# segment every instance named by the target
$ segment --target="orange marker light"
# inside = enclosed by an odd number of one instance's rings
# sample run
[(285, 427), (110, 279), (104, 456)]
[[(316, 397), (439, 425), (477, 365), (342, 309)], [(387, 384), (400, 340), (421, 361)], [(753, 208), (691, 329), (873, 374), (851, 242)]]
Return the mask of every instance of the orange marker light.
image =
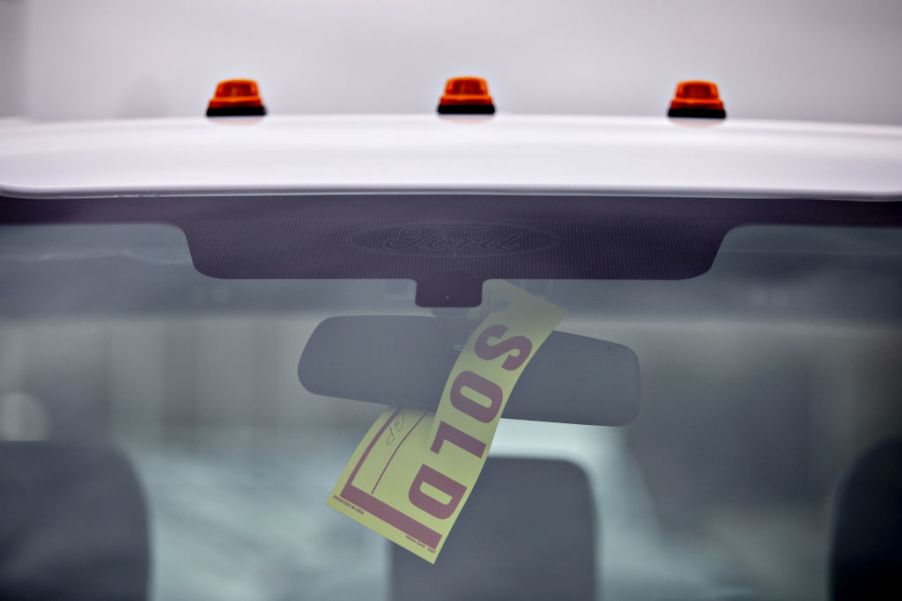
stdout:
[(668, 117), (710, 118), (715, 119), (722, 119), (726, 117), (724, 104), (720, 98), (717, 86), (712, 82), (700, 80), (679, 82), (669, 108)]
[(206, 116), (210, 117), (233, 116), (261, 116), (267, 113), (261, 99), (256, 81), (248, 79), (231, 79), (218, 82), (213, 98), (209, 100)]
[(456, 77), (447, 80), (444, 94), (440, 99), (437, 111), (441, 114), (495, 114), (495, 108), (492, 98), (488, 90), (488, 85), (485, 79), (477, 77)]

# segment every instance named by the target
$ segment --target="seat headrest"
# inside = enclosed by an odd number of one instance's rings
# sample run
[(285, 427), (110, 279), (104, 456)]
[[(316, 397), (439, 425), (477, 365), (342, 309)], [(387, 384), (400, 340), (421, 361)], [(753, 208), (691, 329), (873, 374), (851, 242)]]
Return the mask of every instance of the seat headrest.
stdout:
[(587, 478), (582, 469), (569, 462), (557, 460), (490, 458), (435, 564), (431, 565), (400, 547), (392, 545), (392, 590), (395, 601), (493, 600), (544, 601), (551, 599), (594, 599), (596, 587), (595, 509)]
[(841, 491), (838, 505), (831, 560), (831, 587), (833, 601), (873, 601), (902, 599), (902, 483), (902, 440), (894, 440), (879, 445), (860, 458), (853, 467)]
[(41, 442), (7, 442), (0, 445), (0, 599), (54, 601), (143, 601), (147, 596), (149, 567), (149, 543), (145, 502), (134, 471), (123, 455), (110, 447)]

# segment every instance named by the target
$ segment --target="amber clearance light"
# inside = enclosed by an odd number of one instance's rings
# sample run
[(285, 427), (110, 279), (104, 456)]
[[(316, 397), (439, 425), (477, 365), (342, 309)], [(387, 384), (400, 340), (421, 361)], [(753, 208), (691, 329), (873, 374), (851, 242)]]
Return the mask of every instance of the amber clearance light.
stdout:
[(441, 97), (437, 110), (439, 114), (449, 115), (472, 114), (482, 115), (495, 113), (495, 107), (485, 79), (478, 77), (468, 76), (464, 77), (455, 77), (447, 80), (444, 93)]
[(678, 117), (720, 119), (724, 119), (726, 115), (724, 104), (720, 98), (717, 85), (713, 82), (700, 80), (693, 80), (679, 82), (669, 108), (668, 117)]
[(228, 79), (218, 83), (213, 97), (209, 101), (206, 116), (211, 117), (238, 116), (261, 116), (266, 114), (266, 110), (259, 93), (257, 82), (250, 79)]

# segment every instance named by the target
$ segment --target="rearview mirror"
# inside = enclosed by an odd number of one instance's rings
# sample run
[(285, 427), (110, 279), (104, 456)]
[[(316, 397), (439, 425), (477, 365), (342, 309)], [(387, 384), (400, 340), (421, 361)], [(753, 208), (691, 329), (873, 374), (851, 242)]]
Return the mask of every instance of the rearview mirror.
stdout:
[[(299, 361), (298, 374), (301, 383), (309, 392), (322, 395), (431, 411), (435, 410), (455, 360), (479, 322), (474, 320), (407, 316), (350, 316), (329, 318), (320, 323), (310, 337)], [(505, 418), (567, 423), (618, 426), (631, 422), (639, 414), (639, 360), (630, 348), (616, 343), (554, 331), (536, 353), (514, 388), (504, 414)]]

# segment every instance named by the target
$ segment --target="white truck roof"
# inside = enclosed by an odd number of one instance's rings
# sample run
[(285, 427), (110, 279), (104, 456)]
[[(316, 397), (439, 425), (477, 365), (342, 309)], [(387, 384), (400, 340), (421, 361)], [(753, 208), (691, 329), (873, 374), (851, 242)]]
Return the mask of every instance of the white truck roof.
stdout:
[(492, 117), (442, 117), (431, 115), (361, 116), (269, 116), (261, 119), (195, 118), (63, 123), (8, 122), (0, 125), (0, 192), (11, 194), (53, 194), (286, 190), (375, 190), (379, 189), (581, 191), (648, 193), (779, 194), (885, 199), (897, 199), (902, 192), (902, 127), (738, 120), (712, 121), (657, 118), (526, 116), (501, 113)]

